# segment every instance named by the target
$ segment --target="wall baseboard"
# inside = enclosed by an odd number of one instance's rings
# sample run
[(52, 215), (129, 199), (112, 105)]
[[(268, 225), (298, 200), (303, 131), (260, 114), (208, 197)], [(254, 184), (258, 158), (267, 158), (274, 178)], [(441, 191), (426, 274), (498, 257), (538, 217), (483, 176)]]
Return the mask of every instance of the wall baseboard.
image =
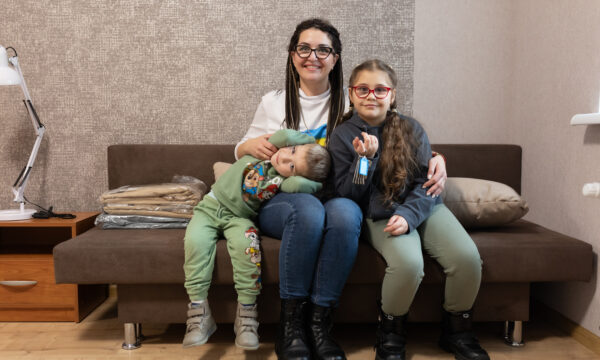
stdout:
[(537, 300), (534, 300), (532, 305), (537, 318), (544, 320), (548, 322), (560, 330), (564, 332), (593, 352), (600, 355), (600, 337), (571, 320), (547, 305)]

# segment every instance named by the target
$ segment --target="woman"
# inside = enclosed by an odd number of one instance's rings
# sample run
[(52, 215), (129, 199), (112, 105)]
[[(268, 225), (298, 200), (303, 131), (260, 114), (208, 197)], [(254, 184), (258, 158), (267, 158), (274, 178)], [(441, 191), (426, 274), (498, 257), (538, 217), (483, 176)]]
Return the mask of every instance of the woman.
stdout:
[[(318, 359), (345, 359), (344, 352), (329, 334), (332, 308), (336, 306), (342, 290), (355, 259), (362, 220), (362, 213), (358, 205), (350, 199), (338, 198), (320, 200), (313, 195), (279, 193), (264, 206), (259, 213), (259, 227), (264, 234), (282, 239), (279, 258), (281, 312), (280, 325), (276, 345), (277, 356), (282, 359), (308, 359), (312, 352)], [(290, 128), (310, 133), (324, 145), (329, 135), (327, 129), (333, 129), (346, 110), (346, 93), (343, 87), (343, 78), (341, 52), (342, 47), (338, 32), (329, 22), (319, 19), (310, 19), (299, 23), (289, 42), (285, 91), (272, 91), (263, 97), (250, 128), (235, 150), (236, 158), (249, 154), (260, 159), (268, 159), (276, 150), (267, 140), (272, 133), (281, 128)], [(426, 184), (430, 196), (437, 196), (442, 191), (445, 178), (445, 165), (441, 156), (435, 156), (430, 164), (431, 179)], [(303, 320), (307, 311), (309, 320), (305, 328)]]

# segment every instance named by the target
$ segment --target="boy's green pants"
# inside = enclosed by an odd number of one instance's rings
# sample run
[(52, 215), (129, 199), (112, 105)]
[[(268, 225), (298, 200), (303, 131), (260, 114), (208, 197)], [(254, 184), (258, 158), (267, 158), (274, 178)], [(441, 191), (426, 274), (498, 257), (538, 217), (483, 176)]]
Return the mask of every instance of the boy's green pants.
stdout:
[(185, 274), (185, 286), (191, 301), (206, 299), (211, 282), (215, 259), (217, 241), (223, 234), (227, 241), (227, 247), (233, 267), (233, 278), (238, 297), (238, 302), (245, 304), (254, 304), (261, 288), (261, 257), (258, 232), (252, 221), (248, 219), (237, 217), (208, 194), (194, 209), (194, 214), (187, 228), (184, 240), (185, 256), (184, 270)]
[(446, 275), (444, 309), (451, 312), (470, 310), (478, 293), (481, 279), (482, 262), (475, 244), (462, 226), (444, 204), (435, 205), (432, 215), (415, 231), (397, 236), (393, 236), (383, 232), (389, 219), (374, 221), (367, 218), (367, 237), (372, 246), (386, 259), (387, 267), (382, 286), (382, 309), (385, 313), (396, 316), (406, 314), (424, 275), (422, 253), (423, 249), (442, 266)]

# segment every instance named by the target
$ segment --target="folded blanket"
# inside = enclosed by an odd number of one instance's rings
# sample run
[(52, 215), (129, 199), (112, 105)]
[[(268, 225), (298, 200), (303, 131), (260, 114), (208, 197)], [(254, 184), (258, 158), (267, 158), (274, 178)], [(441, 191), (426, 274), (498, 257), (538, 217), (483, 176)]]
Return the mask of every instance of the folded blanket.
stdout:
[(203, 194), (203, 191), (197, 187), (190, 184), (166, 183), (162, 184), (158, 184), (139, 186), (123, 186), (116, 189), (110, 190), (102, 194), (100, 198), (101, 203), (107, 202), (112, 199), (129, 198), (156, 198), (156, 197), (167, 200), (185, 201), (188, 200), (200, 200)]
[(198, 201), (194, 199), (186, 200), (168, 200), (164, 198), (159, 197), (143, 198), (138, 198), (125, 197), (121, 198), (111, 198), (102, 204), (105, 205), (112, 204), (110, 205), (120, 204), (128, 204), (143, 205), (147, 204), (160, 206), (163, 205), (188, 205), (193, 206), (197, 205)]
[(108, 213), (114, 210), (132, 210), (155, 211), (164, 211), (178, 213), (192, 213), (194, 206), (191, 205), (179, 204), (178, 203), (161, 205), (155, 204), (115, 204), (109, 203), (103, 207), (104, 211)]
[(161, 216), (181, 218), (192, 218), (192, 210), (188, 213), (184, 213), (165, 211), (158, 211), (136, 210), (112, 210), (106, 211), (105, 212), (109, 214), (122, 215), (140, 215), (157, 216)]
[(165, 205), (161, 206), (151, 205), (145, 205), (123, 204), (109, 204), (111, 205), (106, 205), (102, 208), (105, 212), (109, 214), (113, 214), (117, 211), (123, 210), (132, 211), (138, 213), (141, 211), (154, 211), (167, 212), (175, 214), (190, 214), (194, 211), (194, 207), (189, 205), (184, 205), (180, 206), (176, 205)]
[(103, 206), (104, 213), (118, 215), (136, 215), (161, 216), (190, 219), (192, 215), (193, 209), (205, 194), (207, 187), (202, 181), (192, 177), (175, 175), (170, 183), (142, 185), (129, 185), (110, 190), (102, 194), (99, 199)]

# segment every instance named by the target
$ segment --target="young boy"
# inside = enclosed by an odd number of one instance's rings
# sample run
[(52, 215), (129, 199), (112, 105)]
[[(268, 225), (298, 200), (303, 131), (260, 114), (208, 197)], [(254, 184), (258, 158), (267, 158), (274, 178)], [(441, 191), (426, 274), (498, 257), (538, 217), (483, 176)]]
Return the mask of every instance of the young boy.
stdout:
[(269, 160), (262, 161), (248, 155), (235, 162), (215, 183), (211, 190), (196, 207), (185, 234), (185, 286), (191, 302), (188, 306), (187, 330), (183, 342), (184, 347), (203, 345), (216, 329), (207, 300), (215, 260), (216, 244), (221, 235), (225, 236), (233, 267), (235, 288), (239, 297), (234, 326), (236, 346), (250, 350), (258, 349), (259, 344), (257, 330), (258, 326), (256, 300), (261, 288), (261, 257), (258, 231), (252, 222), (261, 204), (279, 191), (312, 193), (318, 191), (329, 172), (330, 158), (326, 149), (316, 143), (313, 137), (294, 130), (285, 129), (277, 131), (268, 140), (279, 149)]

